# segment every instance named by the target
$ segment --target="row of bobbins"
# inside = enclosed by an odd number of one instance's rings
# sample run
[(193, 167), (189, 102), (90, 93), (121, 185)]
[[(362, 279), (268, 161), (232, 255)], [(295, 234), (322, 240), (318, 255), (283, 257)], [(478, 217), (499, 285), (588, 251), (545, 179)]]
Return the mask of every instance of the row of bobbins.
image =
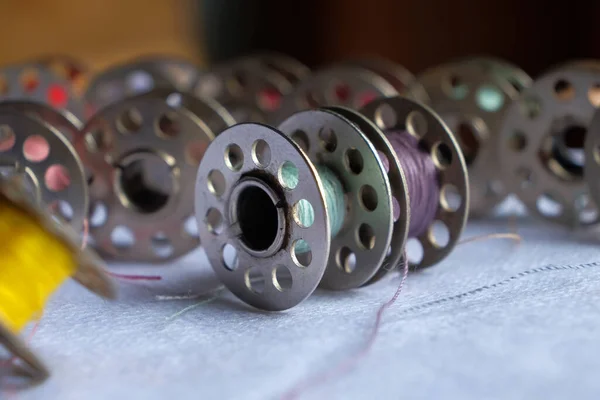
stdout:
[[(248, 304), (267, 310), (283, 310), (295, 306), (311, 294), (317, 286), (337, 290), (356, 288), (373, 282), (402, 263), (411, 223), (410, 182), (405, 174), (398, 154), (388, 139), (387, 132), (401, 130), (415, 139), (430, 155), (436, 167), (436, 180), (440, 189), (431, 221), (424, 221), (426, 229), (415, 238), (422, 245), (423, 253), (416, 267), (424, 267), (437, 263), (449, 254), (459, 238), (467, 218), (469, 196), (467, 172), (462, 154), (450, 130), (431, 109), (407, 98), (395, 97), (374, 100), (360, 112), (340, 107), (327, 108), (298, 112), (274, 128), (262, 124), (244, 123), (225, 130), (211, 143), (201, 162), (196, 183), (196, 214), (201, 240), (213, 268), (226, 287)], [(445, 227), (447, 236), (440, 242), (436, 237), (436, 223)], [(337, 198), (329, 191), (337, 185)]]

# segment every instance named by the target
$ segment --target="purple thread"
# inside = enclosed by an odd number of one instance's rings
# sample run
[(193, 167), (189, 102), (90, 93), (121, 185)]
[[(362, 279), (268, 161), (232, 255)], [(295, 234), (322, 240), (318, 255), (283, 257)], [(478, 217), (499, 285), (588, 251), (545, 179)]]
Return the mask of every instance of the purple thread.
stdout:
[(424, 233), (433, 221), (438, 207), (439, 199), (439, 187), (437, 170), (430, 154), (419, 149), (417, 139), (405, 131), (389, 132), (386, 135), (393, 148), (397, 155), (406, 177), (410, 201), (410, 207), (411, 211), (410, 224), (408, 235), (410, 237), (417, 237)]

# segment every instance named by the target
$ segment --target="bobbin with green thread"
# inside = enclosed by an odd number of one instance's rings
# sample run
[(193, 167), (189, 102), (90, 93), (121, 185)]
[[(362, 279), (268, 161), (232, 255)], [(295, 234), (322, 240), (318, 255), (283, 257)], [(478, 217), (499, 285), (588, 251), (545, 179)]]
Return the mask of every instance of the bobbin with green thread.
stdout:
[(500, 170), (500, 162), (497, 149), (497, 138), (507, 111), (512, 101), (517, 99), (522, 91), (532, 83), (526, 73), (505, 61), (489, 57), (470, 57), (449, 62), (426, 70), (418, 76), (419, 82), (423, 84), (431, 99), (431, 106), (444, 120), (452, 130), (463, 152), (469, 171), (471, 199), (470, 208), (471, 215), (483, 216), (488, 214), (505, 199), (509, 192)]

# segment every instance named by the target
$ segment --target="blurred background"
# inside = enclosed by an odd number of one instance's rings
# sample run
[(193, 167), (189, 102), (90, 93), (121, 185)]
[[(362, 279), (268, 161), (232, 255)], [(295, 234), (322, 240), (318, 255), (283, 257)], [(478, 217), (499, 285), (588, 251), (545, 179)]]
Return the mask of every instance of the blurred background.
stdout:
[(494, 55), (512, 61), (534, 76), (550, 65), (568, 59), (587, 57), (600, 57), (600, 28), (596, 22), (600, 9), (600, 2), (591, 0), (572, 0), (568, 2), (540, 2), (518, 0), (487, 1), (455, 0), (451, 2), (441, 0), (408, 1), (404, 0), (315, 0), (293, 1), (245, 0), (104, 0), (100, 1), (38, 0), (2, 0), (0, 16), (0, 63), (4, 64), (34, 59), (46, 54), (66, 54), (77, 58), (97, 69), (149, 53), (183, 56), (202, 65), (206, 65), (261, 50), (274, 50), (288, 54), (312, 67), (358, 55), (380, 55), (402, 64), (415, 73), (455, 57), (482, 54)]

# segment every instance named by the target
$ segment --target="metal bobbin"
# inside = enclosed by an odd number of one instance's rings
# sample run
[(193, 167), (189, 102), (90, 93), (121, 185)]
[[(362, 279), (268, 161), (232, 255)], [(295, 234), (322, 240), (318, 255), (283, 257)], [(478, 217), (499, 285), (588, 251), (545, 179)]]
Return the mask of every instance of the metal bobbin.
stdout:
[(89, 187), (93, 213), (90, 218), (90, 231), (101, 254), (112, 259), (128, 261), (161, 262), (181, 256), (199, 245), (193, 217), (193, 186), (187, 183), (194, 180), (198, 165), (211, 140), (234, 121), (227, 111), (214, 102), (199, 100), (188, 94), (164, 90), (160, 90), (129, 98), (107, 107), (94, 116), (85, 126), (75, 145), (84, 163), (94, 175)]
[[(430, 266), (439, 262), (449, 254), (457, 243), (466, 223), (469, 207), (469, 195), (468, 174), (466, 164), (459, 146), (451, 131), (439, 116), (430, 108), (407, 98), (399, 97), (377, 99), (364, 107), (360, 112), (372, 120), (384, 131), (395, 131), (404, 130), (420, 140), (419, 144), (430, 152), (434, 163), (439, 172), (438, 177), (440, 188), (439, 206), (434, 219), (427, 232), (416, 238), (423, 249), (423, 254), (421, 260), (409, 260), (418, 268)], [(440, 243), (436, 238), (436, 230), (445, 228), (449, 237), (446, 243)]]
[(585, 151), (584, 144), (594, 114), (600, 103), (600, 69), (595, 62), (572, 62), (550, 70), (537, 79), (507, 111), (500, 133), (499, 152), (505, 181), (532, 213), (547, 220), (571, 227), (585, 226), (598, 223), (599, 219), (597, 208), (590, 199), (589, 187), (584, 178)]
[(381, 58), (366, 58), (353, 60), (343, 63), (349, 65), (353, 65), (365, 68), (379, 75), (389, 82), (395, 87), (397, 94), (408, 97), (425, 104), (430, 102), (429, 96), (421, 83), (416, 78), (413, 74), (404, 67), (391, 61)]
[(85, 107), (83, 102), (79, 100), (74, 88), (68, 80), (57, 75), (49, 69), (40, 63), (12, 65), (0, 68), (0, 101), (29, 101), (41, 103), (49, 106), (54, 109), (67, 111), (75, 115), (78, 119), (82, 119), (85, 114)]
[(201, 75), (195, 85), (194, 93), (198, 96), (205, 98), (214, 98), (226, 105), (228, 109), (233, 110), (236, 106), (248, 109), (257, 109), (265, 116), (260, 119), (271, 120), (273, 113), (278, 111), (281, 106), (282, 98), (291, 92), (298, 80), (306, 74), (306, 69), (299, 63), (292, 59), (280, 55), (268, 54), (263, 56), (243, 57), (227, 63), (212, 68), (210, 72)]
[[(37, 202), (46, 206), (56, 216), (67, 222), (77, 231), (81, 231), (87, 214), (89, 197), (83, 166), (73, 146), (62, 133), (61, 128), (46, 122), (43, 115), (54, 114), (59, 121), (62, 115), (35, 103), (15, 102), (0, 103), (0, 164), (4, 176), (20, 175), (24, 177), (30, 194)], [(64, 119), (65, 127), (71, 122)]]
[(282, 123), (278, 128), (290, 137), (305, 151), (313, 163), (326, 166), (334, 173), (343, 185), (346, 196), (346, 212), (341, 230), (331, 241), (331, 249), (328, 266), (320, 286), (330, 289), (339, 290), (359, 287), (369, 282), (380, 268), (389, 250), (394, 230), (392, 214), (392, 194), (386, 170), (376, 148), (356, 124), (333, 110), (319, 109), (296, 113)]
[(456, 61), (430, 69), (420, 75), (419, 79), (431, 97), (431, 106), (444, 120), (449, 125), (456, 136), (469, 169), (470, 187), (470, 211), (472, 215), (481, 216), (488, 214), (495, 207), (506, 198), (509, 193), (503, 182), (497, 148), (497, 137), (507, 111), (512, 101), (517, 99), (524, 85), (528, 84), (527, 76), (519, 70), (514, 71), (509, 64), (490, 58), (479, 57)]
[(378, 97), (388, 97), (398, 95), (397, 89), (389, 82), (380, 75), (365, 68), (356, 66), (338, 65), (318, 71), (298, 84), (293, 93), (283, 99), (281, 108), (273, 118), (275, 122), (279, 123), (298, 111), (325, 106), (341, 106), (356, 110)]
[[(295, 143), (277, 130), (263, 125), (246, 123), (234, 126), (221, 133), (210, 145), (199, 167), (196, 186), (195, 211), (202, 243), (213, 268), (224, 285), (243, 301), (258, 308), (276, 311), (293, 307), (310, 295), (320, 282), (326, 267), (330, 249), (330, 228), (322, 185), (315, 167)], [(311, 205), (314, 215), (313, 224), (305, 226), (295, 217), (296, 209), (302, 203)], [(298, 179), (297, 186), (291, 187), (281, 178), (283, 168), (295, 168)], [(300, 254), (296, 252), (298, 245), (306, 245), (311, 250)]]

